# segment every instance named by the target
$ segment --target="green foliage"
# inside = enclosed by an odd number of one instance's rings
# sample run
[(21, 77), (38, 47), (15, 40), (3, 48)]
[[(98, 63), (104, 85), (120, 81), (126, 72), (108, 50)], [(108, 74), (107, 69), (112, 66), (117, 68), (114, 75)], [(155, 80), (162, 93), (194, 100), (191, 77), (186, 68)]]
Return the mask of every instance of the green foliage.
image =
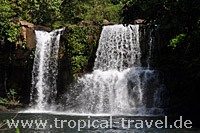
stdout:
[(0, 104), (8, 104), (9, 102), (7, 98), (4, 98), (0, 97)]
[(11, 42), (15, 42), (16, 44), (17, 36), (19, 36), (19, 32), (17, 31), (18, 29), (18, 25), (12, 22), (13, 17), (17, 14), (13, 11), (13, 9), (14, 5), (7, 0), (4, 0), (0, 2), (0, 28), (1, 26), (0, 33), (0, 40), (7, 40)]
[(7, 40), (12, 43), (17, 43), (18, 37), (19, 39), (20, 32), (19, 27), (20, 29), (19, 24), (16, 24), (12, 22), (10, 22), (9, 25), (9, 29), (6, 29), (5, 31), (7, 36)]
[(73, 27), (69, 27), (66, 40), (67, 40), (67, 53), (68, 57), (66, 58), (70, 59), (71, 72), (74, 76), (75, 78), (79, 73), (83, 73), (87, 67), (88, 63), (88, 61), (91, 57), (93, 53), (94, 48), (96, 45), (97, 40), (97, 36), (99, 32), (99, 28), (97, 27), (92, 26), (82, 27), (75, 26)]
[(102, 23), (103, 18), (104, 19), (107, 19), (112, 22), (119, 23), (120, 17), (120, 11), (123, 6), (122, 2), (117, 1), (103, 0), (80, 0), (64, 0), (61, 7), (63, 16), (64, 16), (63, 18), (66, 22), (71, 23), (77, 23), (83, 20), (86, 21), (90, 21), (98, 23)]
[(80, 56), (76, 56), (72, 57), (71, 61), (72, 60), (71, 64), (72, 63), (73, 64), (72, 71), (74, 74), (80, 73), (82, 70), (83, 72), (82, 68), (83, 70), (83, 66), (84, 68), (86, 64), (87, 66), (87, 57), (82, 55), (78, 55)]
[(176, 48), (178, 44), (182, 43), (186, 37), (186, 34), (180, 34), (178, 35), (174, 38), (170, 40), (170, 44), (168, 46), (173, 48), (174, 50)]
[(61, 7), (61, 12), (63, 16), (63, 20), (64, 19), (66, 23), (76, 23), (75, 21), (78, 16), (79, 8), (81, 5), (80, 3), (83, 1), (79, 2), (77, 1), (79, 0), (64, 0), (63, 3), (62, 2), (60, 9)]
[(115, 5), (112, 5), (108, 6), (105, 8), (105, 12), (104, 19), (106, 18), (107, 19), (111, 22), (116, 23), (120, 23), (120, 12), (123, 6), (123, 4), (119, 4)]
[(16, 128), (16, 133), (20, 133), (20, 132), (19, 128)]
[(15, 5), (15, 10), (17, 14), (17, 16), (23, 20), (24, 20), (37, 24), (41, 24), (47, 26), (52, 26), (52, 24), (56, 21), (61, 18), (60, 10), (60, 6), (63, 1), (63, 0), (28, 0), (21, 0), (13, 2)]
[(0, 2), (0, 17), (1, 15), (0, 22), (0, 28), (1, 26), (0, 33), (0, 38), (1, 42), (8, 42), (16, 44), (18, 39), (20, 35), (19, 22), (17, 21), (22, 20), (23, 20), (34, 23), (35, 24), (40, 24), (46, 26), (57, 28), (63, 24), (61, 23), (57, 23), (62, 20), (61, 14), (60, 7), (63, 0), (12, 0), (14, 1), (7, 0), (3, 0), (1, 1)]
[(18, 100), (17, 101), (18, 97), (17, 99), (17, 94), (15, 90), (16, 89), (10, 89), (8, 93), (7, 91), (7, 98), (4, 98), (0, 97), (0, 104), (7, 104), (12, 105), (16, 105), (20, 104)]

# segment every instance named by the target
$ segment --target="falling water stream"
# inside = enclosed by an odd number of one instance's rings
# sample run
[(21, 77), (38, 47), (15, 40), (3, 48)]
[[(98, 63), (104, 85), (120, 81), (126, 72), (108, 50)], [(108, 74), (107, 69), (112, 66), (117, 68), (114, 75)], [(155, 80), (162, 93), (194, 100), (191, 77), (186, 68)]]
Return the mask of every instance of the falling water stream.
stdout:
[(77, 82), (71, 89), (64, 97), (64, 101), (61, 105), (68, 113), (95, 114), (117, 114), (148, 115), (162, 115), (164, 112), (163, 108), (164, 106), (163, 96), (166, 91), (161, 78), (159, 71), (151, 70), (147, 68), (142, 67), (141, 62), (140, 36), (139, 31), (139, 25), (129, 25), (127, 28), (122, 25), (113, 25), (111, 26), (104, 26), (101, 35), (98, 48), (96, 54), (96, 59), (94, 65), (93, 71), (91, 74), (87, 74), (80, 78), (79, 78)]
[(59, 44), (61, 32), (64, 29), (58, 29), (60, 30), (56, 30), (49, 33), (44, 31), (35, 31), (36, 37), (37, 42), (36, 47), (34, 62), (32, 74), (32, 85), (31, 100), (32, 108), (36, 109), (37, 110), (45, 110), (49, 109), (50, 105), (54, 105), (57, 89), (56, 85), (58, 69), (57, 67), (58, 65), (58, 60)]

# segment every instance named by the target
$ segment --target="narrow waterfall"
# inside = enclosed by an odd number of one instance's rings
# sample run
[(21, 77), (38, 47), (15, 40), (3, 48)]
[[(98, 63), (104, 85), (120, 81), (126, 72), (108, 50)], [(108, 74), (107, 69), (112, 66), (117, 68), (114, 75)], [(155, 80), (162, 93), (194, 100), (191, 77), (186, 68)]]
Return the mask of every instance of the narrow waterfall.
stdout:
[(59, 44), (61, 32), (64, 29), (58, 29), (60, 30), (56, 30), (49, 33), (44, 31), (35, 31), (37, 44), (36, 43), (36, 48), (34, 62), (32, 74), (32, 82), (31, 103), (34, 109), (41, 110), (43, 110), (48, 109), (50, 104), (54, 104), (57, 91), (56, 84), (58, 70), (57, 68), (58, 64), (58, 60)]
[(126, 27), (122, 25), (113, 25), (111, 26), (104, 26), (101, 35), (98, 48), (96, 54), (96, 59), (94, 65), (94, 70), (91, 74), (87, 74), (80, 78), (78, 80), (76, 84), (72, 86), (62, 100), (62, 107), (70, 113), (95, 114), (120, 114), (143, 115), (162, 115), (164, 112), (163, 108), (165, 103), (164, 97), (166, 90), (163, 84), (159, 71), (153, 70), (148, 69), (150, 68), (143, 68), (141, 64), (141, 56), (140, 42), (139, 25), (130, 25)]

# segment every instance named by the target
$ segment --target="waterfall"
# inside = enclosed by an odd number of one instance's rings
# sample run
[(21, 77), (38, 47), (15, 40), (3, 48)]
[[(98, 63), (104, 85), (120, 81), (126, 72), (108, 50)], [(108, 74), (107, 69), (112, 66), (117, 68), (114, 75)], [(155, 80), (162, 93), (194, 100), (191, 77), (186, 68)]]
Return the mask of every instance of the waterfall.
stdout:
[(31, 99), (31, 103), (34, 109), (41, 110), (43, 110), (48, 109), (50, 104), (54, 104), (57, 91), (56, 84), (58, 70), (57, 68), (58, 64), (58, 60), (59, 44), (61, 32), (64, 29), (58, 29), (60, 30), (56, 30), (49, 33), (44, 31), (35, 31), (37, 44), (36, 43), (36, 48), (34, 61), (32, 75), (32, 82)]
[[(101, 35), (98, 48), (96, 54), (96, 58), (93, 71), (91, 74), (87, 74), (80, 78), (78, 80), (65, 95), (62, 99), (62, 104), (60, 108), (65, 108), (63, 109), (70, 113), (97, 114), (120, 114), (143, 115), (160, 115), (164, 113), (163, 107), (165, 102), (164, 95), (166, 94), (166, 90), (162, 82), (162, 78), (159, 71), (153, 70), (146, 68), (142, 67), (141, 60), (140, 37), (139, 29), (139, 25), (130, 25), (126, 27), (122, 25), (113, 25), (111, 26), (104, 26)], [(150, 38), (150, 44), (152, 41)]]
[(94, 70), (98, 69), (101, 70), (106, 70), (110, 69), (123, 70), (126, 68), (130, 68), (134, 66), (139, 66), (141, 65), (140, 60), (141, 53), (139, 39), (139, 25), (133, 26), (125, 27), (122, 25), (118, 25), (114, 26), (107, 26), (103, 28), (99, 43), (99, 45), (96, 56), (97, 56), (95, 61)]

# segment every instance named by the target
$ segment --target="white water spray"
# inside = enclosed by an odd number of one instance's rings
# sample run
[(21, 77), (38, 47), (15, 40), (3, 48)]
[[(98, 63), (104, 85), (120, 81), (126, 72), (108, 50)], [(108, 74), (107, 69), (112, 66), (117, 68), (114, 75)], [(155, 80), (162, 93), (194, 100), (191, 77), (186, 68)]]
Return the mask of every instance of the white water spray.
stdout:
[(101, 35), (98, 48), (96, 54), (96, 58), (94, 66), (94, 70), (91, 74), (87, 74), (84, 76), (78, 79), (77, 83), (67, 93), (64, 98), (66, 100), (64, 106), (64, 110), (67, 110), (68, 113), (97, 114), (118, 114), (147, 115), (154, 114), (158, 115), (163, 114), (162, 103), (162, 95), (165, 91), (161, 91), (163, 87), (161, 80), (159, 78), (159, 72), (153, 70), (142, 68), (140, 59), (141, 57), (139, 26), (140, 25), (129, 25), (127, 28), (122, 25), (113, 25), (111, 26), (104, 26)]

